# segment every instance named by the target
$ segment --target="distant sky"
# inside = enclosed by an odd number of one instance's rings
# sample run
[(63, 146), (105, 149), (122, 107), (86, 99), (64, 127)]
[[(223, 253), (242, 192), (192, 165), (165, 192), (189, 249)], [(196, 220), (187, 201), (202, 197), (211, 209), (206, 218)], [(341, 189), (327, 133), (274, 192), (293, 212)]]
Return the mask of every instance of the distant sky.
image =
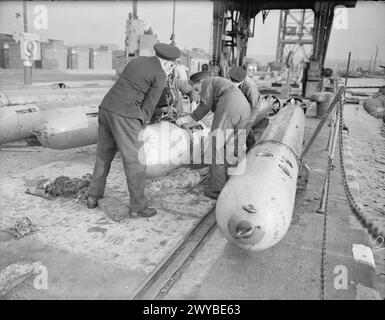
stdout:
[[(125, 21), (132, 10), (132, 1), (32, 1), (28, 2), (30, 31), (49, 38), (60, 39), (68, 43), (114, 43), (123, 49), (125, 34)], [(348, 9), (348, 30), (332, 30), (327, 56), (330, 58), (345, 59), (350, 49), (354, 59), (369, 59), (377, 44), (379, 45), (379, 59), (385, 60), (385, 2), (357, 2), (356, 8)], [(212, 18), (213, 1), (176, 1), (176, 20), (175, 31), (177, 44), (181, 49), (199, 47), (209, 51), (209, 46)], [(139, 18), (144, 20), (147, 26), (151, 26), (162, 42), (169, 42), (172, 28), (172, 1), (138, 1), (138, 12)], [(270, 12), (263, 25), (260, 13), (256, 18), (256, 32), (255, 37), (249, 40), (248, 54), (275, 55), (277, 41), (279, 10)], [(0, 33), (13, 33), (22, 29), (22, 20), (15, 17), (15, 12), (22, 12), (22, 1), (0, 1)], [(33, 9), (38, 5), (45, 5), (48, 9), (48, 30), (33, 30)]]

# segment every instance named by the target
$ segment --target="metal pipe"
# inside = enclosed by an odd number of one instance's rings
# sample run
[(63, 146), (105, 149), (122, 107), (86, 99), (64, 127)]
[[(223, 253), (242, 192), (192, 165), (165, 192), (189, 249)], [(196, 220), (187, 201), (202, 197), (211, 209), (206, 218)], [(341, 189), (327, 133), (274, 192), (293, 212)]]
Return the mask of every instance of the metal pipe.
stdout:
[(345, 87), (340, 87), (339, 90), (335, 96), (329, 107), (329, 108), (321, 120), (306, 146), (301, 156), (302, 159), (309, 150), (315, 139), (319, 133), (330, 114), (332, 112), (340, 98), (345, 91)]
[[(23, 64), (24, 74), (24, 83), (25, 85), (29, 85), (32, 84), (32, 62), (28, 60), (24, 60)], [(28, 33), (28, 21), (27, 4), (26, 0), (23, 0), (23, 29), (25, 33)]]
[(340, 124), (340, 119), (339, 112), (341, 112), (340, 109), (337, 109), (336, 115), (335, 128), (333, 133), (333, 137), (332, 144), (329, 151), (329, 158), (332, 160), (334, 160), (335, 152), (339, 130)]
[(171, 40), (171, 44), (174, 45), (176, 44), (175, 39), (175, 14), (176, 4), (176, 0), (174, 0), (173, 3), (173, 15), (172, 28), (172, 32), (170, 40)]
[[(328, 142), (326, 147), (325, 150), (326, 151), (328, 151), (331, 144), (332, 138), (332, 129), (329, 134)], [(331, 121), (331, 125), (334, 126), (334, 122), (332, 118)]]
[(27, 5), (27, 1), (25, 0), (23, 0), (23, 23), (24, 29), (23, 27), (24, 32), (28, 33), (28, 22)]
[(133, 19), (138, 19), (137, 10), (137, 0), (133, 0)]
[(382, 86), (348, 86), (345, 88), (350, 89), (378, 89), (384, 87)]
[(346, 74), (345, 79), (345, 88), (347, 85), (348, 77), (350, 65), (351, 56), (351, 52), (349, 52), (348, 59)]
[(339, 110), (337, 110), (337, 117), (331, 130), (330, 135), (332, 142), (328, 147), (328, 167), (326, 172), (325, 177), (323, 188), (320, 205), (319, 209), (317, 209), (317, 213), (324, 214), (326, 209), (326, 200), (328, 192), (327, 187), (328, 189), (329, 181), (329, 175), (328, 173), (331, 168), (330, 169), (330, 164), (331, 164), (334, 158), (335, 150), (336, 145), (338, 136), (340, 119), (339, 114)]

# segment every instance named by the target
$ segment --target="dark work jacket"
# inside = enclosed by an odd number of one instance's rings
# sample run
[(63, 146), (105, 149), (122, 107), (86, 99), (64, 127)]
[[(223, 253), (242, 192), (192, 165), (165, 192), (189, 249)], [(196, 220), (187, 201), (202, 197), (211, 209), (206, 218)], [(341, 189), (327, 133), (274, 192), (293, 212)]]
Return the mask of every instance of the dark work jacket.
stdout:
[(247, 77), (247, 78), (243, 80), (239, 88), (245, 96), (249, 103), (252, 111), (259, 108), (259, 104), (260, 94), (256, 85), (253, 79)]
[(243, 80), (239, 88), (242, 92), (248, 101), (250, 105), (251, 111), (249, 122), (250, 127), (253, 125), (257, 117), (261, 110), (261, 107), (259, 103), (260, 98), (260, 94), (256, 85), (253, 79), (252, 79), (248, 77), (247, 78)]
[(155, 57), (141, 57), (131, 60), (124, 69), (119, 78), (103, 99), (100, 107), (125, 117), (140, 119), (144, 126), (150, 118), (166, 84), (166, 75), (161, 66), (159, 59)]
[(198, 93), (191, 84), (187, 81), (179, 79), (176, 79), (174, 83), (174, 89), (176, 97), (177, 102), (176, 100), (175, 106), (176, 104), (177, 109), (181, 110), (183, 104), (182, 99), (182, 95), (187, 95), (192, 103), (194, 101), (198, 103), (199, 97)]
[(191, 115), (192, 119), (199, 122), (210, 110), (220, 116), (224, 113), (238, 113), (242, 121), (248, 120), (250, 115), (250, 106), (247, 100), (241, 91), (237, 88), (234, 85), (230, 80), (218, 76), (214, 76), (203, 80), (199, 106)]
[(167, 106), (167, 95), (171, 95), (171, 90), (174, 89), (174, 101), (172, 101), (173, 105), (179, 110), (181, 110), (183, 103), (181, 94), (189, 96), (190, 102), (196, 101), (195, 102), (199, 103), (199, 94), (188, 81), (185, 81), (180, 79), (176, 79), (173, 84), (173, 88), (171, 89), (167, 85), (163, 90), (163, 92), (155, 108), (159, 108)]

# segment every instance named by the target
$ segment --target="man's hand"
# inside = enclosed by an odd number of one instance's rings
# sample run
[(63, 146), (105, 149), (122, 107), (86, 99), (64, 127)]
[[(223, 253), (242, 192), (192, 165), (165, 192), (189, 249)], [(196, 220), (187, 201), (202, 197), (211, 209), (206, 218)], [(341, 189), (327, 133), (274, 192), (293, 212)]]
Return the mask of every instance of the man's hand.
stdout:
[(176, 120), (176, 125), (181, 126), (184, 124), (194, 122), (193, 118), (189, 115), (188, 116), (180, 117), (180, 118)]
[(190, 109), (192, 113), (197, 107), (197, 102), (195, 101), (194, 100), (191, 104)]

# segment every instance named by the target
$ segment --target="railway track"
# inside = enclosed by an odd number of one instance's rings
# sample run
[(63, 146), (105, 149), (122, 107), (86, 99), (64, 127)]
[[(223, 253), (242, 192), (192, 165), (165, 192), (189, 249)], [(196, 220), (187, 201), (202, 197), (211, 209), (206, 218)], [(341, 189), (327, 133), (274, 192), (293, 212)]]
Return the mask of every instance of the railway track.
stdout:
[(215, 207), (213, 207), (199, 222), (190, 233), (175, 246), (154, 269), (148, 276), (134, 291), (129, 298), (132, 300), (159, 300), (163, 298), (174, 284), (175, 284), (191, 260), (200, 249), (209, 235), (214, 231), (216, 226)]

